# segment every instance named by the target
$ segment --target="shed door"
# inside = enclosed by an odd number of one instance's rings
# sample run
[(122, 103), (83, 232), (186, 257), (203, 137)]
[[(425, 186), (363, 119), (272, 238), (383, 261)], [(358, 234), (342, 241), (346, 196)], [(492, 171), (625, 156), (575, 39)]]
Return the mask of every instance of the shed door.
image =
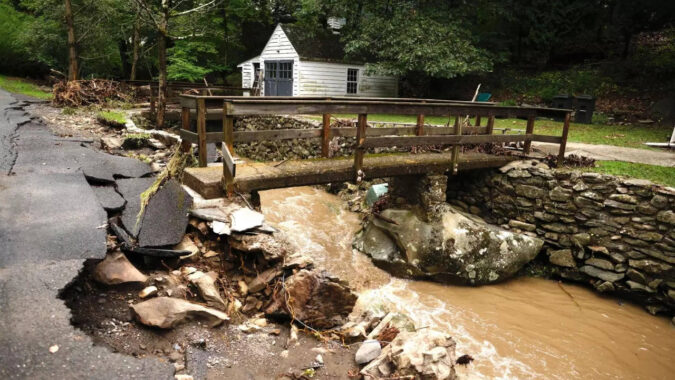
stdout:
[(265, 61), (265, 96), (293, 96), (293, 61)]

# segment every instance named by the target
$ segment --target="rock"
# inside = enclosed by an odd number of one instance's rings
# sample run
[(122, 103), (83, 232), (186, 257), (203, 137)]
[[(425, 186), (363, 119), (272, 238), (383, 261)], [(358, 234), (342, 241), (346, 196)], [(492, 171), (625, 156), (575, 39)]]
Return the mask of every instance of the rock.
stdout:
[(609, 196), (609, 199), (612, 200), (619, 202), (631, 204), (636, 204), (638, 203), (637, 199), (633, 196), (626, 194), (613, 194)]
[(408, 376), (418, 379), (457, 379), (454, 368), (455, 360), (455, 348), (456, 344), (450, 336), (435, 330), (426, 329), (415, 332), (401, 332), (389, 345), (384, 348), (379, 356), (362, 369), (361, 373), (367, 378), (386, 378), (394, 374), (398, 377)]
[(361, 345), (357, 351), (355, 355), (355, 360), (358, 365), (365, 364), (370, 362), (379, 356), (382, 350), (379, 341), (375, 340), (365, 340)]
[(576, 267), (576, 263), (573, 256), (571, 249), (563, 249), (561, 250), (555, 250), (549, 251), (549, 260), (552, 264), (560, 266), (574, 268)]
[(174, 179), (170, 179), (159, 189), (150, 198), (140, 219), (140, 225), (138, 235), (138, 244), (142, 247), (154, 247), (174, 245), (178, 244), (182, 239), (188, 224), (188, 212), (192, 205), (192, 198), (182, 187), (179, 182)]
[(586, 265), (591, 265), (598, 268), (611, 271), (614, 269), (614, 265), (610, 262), (606, 260), (595, 258), (590, 258), (585, 261)]
[(254, 279), (249, 283), (247, 288), (250, 293), (256, 293), (266, 288), (268, 284), (278, 276), (281, 275), (282, 271), (278, 269), (273, 267), (261, 273)]
[(167, 297), (158, 297), (133, 305), (131, 309), (134, 315), (139, 321), (145, 325), (167, 329), (189, 320), (197, 320), (202, 321), (212, 327), (214, 327), (221, 324), (229, 319), (225, 313), (180, 299)]
[(108, 254), (104, 260), (97, 264), (94, 270), (93, 276), (96, 281), (108, 285), (115, 285), (125, 283), (135, 283), (133, 282), (144, 283), (147, 281), (147, 277), (132, 265), (126, 257), (121, 251), (115, 251), (114, 253)]
[(229, 225), (223, 222), (219, 221), (213, 221), (209, 223), (212, 230), (215, 234), (222, 235), (229, 235), (231, 232), (231, 228), (230, 230)]
[(113, 186), (92, 186), (92, 190), (93, 190), (102, 207), (107, 211), (114, 212), (122, 210), (124, 207), (126, 202), (119, 193), (116, 192)]
[(175, 380), (193, 380), (193, 376), (184, 374), (177, 374), (174, 376)]
[(610, 282), (605, 281), (596, 286), (596, 290), (602, 293), (604, 293), (613, 292), (615, 289), (614, 285)]
[(241, 232), (249, 230), (258, 227), (262, 226), (264, 222), (264, 216), (260, 213), (247, 208), (240, 208), (232, 213), (230, 216), (231, 220), (230, 229), (235, 232)]
[(290, 278), (286, 278), (284, 288), (274, 295), (272, 304), (265, 309), (265, 314), (291, 316), (290, 308), (295, 318), (317, 329), (328, 329), (345, 323), (347, 317), (354, 307), (357, 297), (346, 284), (330, 276), (325, 272), (320, 273), (306, 270), (301, 270)]
[(283, 236), (282, 234), (277, 233), (273, 235), (263, 234), (245, 235), (237, 234), (229, 239), (231, 247), (236, 250), (248, 253), (261, 253), (267, 262), (276, 262), (282, 260), (288, 252), (292, 252), (290, 245)]
[(536, 226), (532, 224), (523, 222), (513, 219), (509, 221), (509, 226), (513, 228), (516, 228), (527, 231), (534, 231), (536, 228)]
[(589, 276), (601, 279), (605, 281), (611, 282), (615, 282), (620, 280), (624, 278), (624, 273), (618, 273), (606, 271), (589, 265), (583, 265), (579, 270), (583, 273), (587, 274)]
[(118, 137), (112, 136), (105, 136), (101, 138), (101, 148), (104, 149), (110, 150), (119, 149), (121, 148), (123, 143), (123, 139)]
[(148, 298), (153, 296), (157, 294), (158, 290), (159, 289), (155, 286), (148, 286), (139, 292), (138, 296), (142, 299)]
[(227, 303), (222, 298), (216, 284), (219, 275), (216, 272), (212, 271), (205, 273), (197, 271), (187, 276), (189, 281), (196, 286), (201, 297), (206, 301), (208, 305), (219, 308), (223, 310), (227, 309)]
[(184, 356), (179, 352), (175, 351), (172, 351), (169, 355), (168, 357), (170, 362), (175, 362), (179, 361), (184, 360)]
[(675, 225), (675, 212), (671, 210), (666, 210), (668, 211), (662, 211), (657, 213), (656, 218), (658, 221), (672, 225)]
[(154, 178), (132, 178), (128, 179), (116, 179), (117, 189), (126, 201), (126, 205), (121, 218), (122, 224), (128, 233), (134, 237), (137, 237), (138, 231), (141, 224), (136, 222), (139, 220), (138, 216), (141, 206), (141, 194), (149, 188), (154, 182)]
[(559, 186), (557, 186), (549, 192), (549, 196), (552, 200), (556, 201), (565, 202), (571, 199), (573, 194), (573, 192), (567, 189), (565, 189)]
[(629, 260), (629, 266), (643, 271), (651, 274), (656, 275), (667, 277), (675, 277), (674, 268), (670, 265), (651, 260), (645, 259), (640, 260)]
[(179, 244), (176, 245), (172, 248), (175, 250), (183, 250), (191, 252), (189, 256), (187, 257), (191, 257), (199, 254), (200, 250), (195, 244), (193, 240), (188, 235), (184, 235), (182, 239)]
[(539, 187), (528, 185), (516, 185), (515, 188), (516, 194), (532, 199), (542, 199), (546, 197), (547, 193), (545, 189)]
[[(377, 265), (398, 275), (409, 277), (430, 277), (440, 281), (479, 285), (501, 281), (513, 275), (526, 263), (530, 261), (537, 255), (543, 244), (542, 240), (522, 234), (517, 234), (489, 225), (478, 217), (460, 212), (446, 203), (436, 207), (429, 222), (423, 222), (413, 211), (392, 209), (385, 210), (380, 214), (395, 224), (373, 217), (362, 232), (356, 238), (354, 246), (372, 257)], [(392, 247), (397, 248), (394, 253)]]
[(606, 199), (603, 204), (607, 207), (619, 209), (621, 210), (632, 211), (636, 209), (636, 206), (633, 204), (629, 204), (616, 201), (610, 199)]
[(413, 322), (407, 315), (395, 312), (389, 312), (383, 317), (366, 337), (368, 339), (376, 339), (380, 334), (383, 330), (389, 327), (394, 327), (401, 331), (415, 331), (415, 327)]

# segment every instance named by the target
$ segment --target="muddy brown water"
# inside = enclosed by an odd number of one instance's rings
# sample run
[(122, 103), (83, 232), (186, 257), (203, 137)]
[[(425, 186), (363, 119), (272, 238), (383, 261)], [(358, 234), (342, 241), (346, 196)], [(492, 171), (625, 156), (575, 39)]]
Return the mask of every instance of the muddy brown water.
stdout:
[(261, 193), (262, 207), (267, 219), (286, 233), (302, 252), (312, 257), (318, 265), (347, 280), (361, 293), (360, 303), (385, 302), (414, 319), (418, 327), (430, 326), (445, 331), (456, 339), (458, 355), (469, 353), (476, 359), (472, 364), (458, 371), (462, 378), (643, 379), (675, 379), (675, 329), (666, 318), (651, 316), (638, 306), (603, 297), (582, 286), (534, 278), (518, 278), (496, 285), (473, 288), (394, 278), (373, 265), (367, 257), (351, 248), (352, 239), (359, 226), (360, 216), (343, 209), (341, 199), (322, 190), (308, 187), (265, 191)]

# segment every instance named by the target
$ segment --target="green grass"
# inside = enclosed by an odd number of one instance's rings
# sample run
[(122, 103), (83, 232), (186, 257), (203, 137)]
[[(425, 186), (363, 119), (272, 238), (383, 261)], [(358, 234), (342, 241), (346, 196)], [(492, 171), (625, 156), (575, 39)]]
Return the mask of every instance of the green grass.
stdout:
[[(667, 141), (672, 133), (672, 126), (632, 125), (576, 124), (571, 122), (568, 141), (595, 144), (601, 144), (644, 149), (655, 149), (645, 146), (645, 142), (660, 142)], [(536, 120), (534, 133), (539, 134), (559, 136), (562, 134), (562, 122), (547, 120)], [(416, 115), (399, 115), (369, 114), (367, 120), (377, 122), (416, 123)], [(518, 119), (495, 119), (495, 128), (525, 129), (527, 121)], [(449, 120), (447, 117), (440, 117), (430, 116), (425, 118), (425, 123), (432, 124), (447, 124)], [(356, 119), (356, 115), (344, 114), (337, 114), (333, 117)], [(483, 118), (482, 126), (488, 121)], [(319, 116), (311, 118), (319, 120)], [(454, 123), (454, 117), (451, 122)]]
[(23, 79), (13, 77), (9, 77), (0, 75), (0, 88), (1, 88), (9, 92), (14, 93), (25, 95), (44, 100), (50, 100), (52, 97), (52, 93), (41, 90), (38, 86), (34, 84)]
[(125, 113), (117, 111), (102, 111), (97, 114), (98, 118), (99, 117), (106, 120), (121, 124), (125, 124), (126, 122), (126, 117)]
[(671, 167), (666, 167), (644, 164), (615, 161), (597, 161), (597, 167), (591, 168), (579, 168), (579, 170), (586, 171), (591, 171), (613, 175), (645, 179), (668, 186), (675, 187), (675, 168)]

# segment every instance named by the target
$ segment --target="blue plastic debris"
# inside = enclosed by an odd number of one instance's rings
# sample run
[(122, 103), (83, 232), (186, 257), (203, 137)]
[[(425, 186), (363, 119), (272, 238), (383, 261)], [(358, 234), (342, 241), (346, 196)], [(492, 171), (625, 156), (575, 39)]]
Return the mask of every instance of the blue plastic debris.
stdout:
[(371, 186), (368, 190), (366, 196), (366, 203), (369, 207), (373, 205), (377, 200), (388, 192), (388, 183), (384, 183), (382, 184), (376, 184)]

